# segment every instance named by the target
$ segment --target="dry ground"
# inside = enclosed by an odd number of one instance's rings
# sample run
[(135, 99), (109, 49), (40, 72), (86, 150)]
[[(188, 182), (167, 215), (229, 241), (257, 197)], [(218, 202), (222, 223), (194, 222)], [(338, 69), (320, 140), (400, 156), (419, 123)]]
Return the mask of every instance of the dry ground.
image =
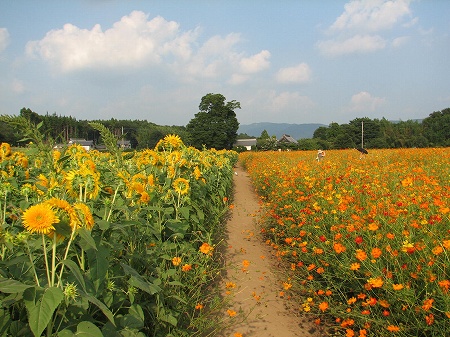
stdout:
[(218, 337), (234, 337), (240, 334), (244, 337), (316, 337), (321, 335), (308, 317), (302, 317), (294, 310), (296, 306), (286, 299), (279, 296), (279, 292), (283, 290), (282, 282), (286, 281), (276, 259), (260, 234), (257, 221), (260, 206), (257, 196), (247, 173), (239, 165), (235, 168), (234, 185), (235, 190), (231, 217), (227, 223), (227, 248), (225, 253), (226, 267), (225, 282), (234, 282), (236, 288), (229, 288), (231, 294), (227, 295), (230, 300), (229, 308), (238, 313), (231, 321), (235, 323)]

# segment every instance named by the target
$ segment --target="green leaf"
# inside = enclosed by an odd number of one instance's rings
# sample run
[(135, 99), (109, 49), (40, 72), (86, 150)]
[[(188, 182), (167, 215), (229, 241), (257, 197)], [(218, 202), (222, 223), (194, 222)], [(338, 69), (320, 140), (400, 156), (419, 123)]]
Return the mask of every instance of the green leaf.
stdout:
[(62, 301), (64, 297), (62, 290), (56, 287), (50, 287), (41, 292), (36, 292), (34, 288), (27, 289), (24, 293), (24, 299), (27, 298), (26, 303), (28, 311), (28, 321), (31, 330), (36, 337), (40, 336), (52, 318), (54, 312)]
[(128, 282), (130, 285), (140, 289), (146, 292), (151, 295), (153, 295), (161, 291), (161, 288), (153, 284), (146, 281), (141, 277), (133, 276), (131, 276)]
[(79, 267), (74, 261), (70, 260), (64, 260), (66, 261), (61, 262), (69, 268), (83, 290), (86, 291), (86, 285), (83, 276)]
[(100, 329), (95, 325), (91, 322), (87, 321), (82, 321), (84, 322), (80, 322), (77, 326), (77, 331), (74, 336), (81, 337), (103, 337), (103, 335)]
[(0, 277), (0, 291), (4, 293), (20, 293), (27, 289), (27, 288), (34, 287), (31, 285), (27, 285), (19, 281), (11, 279)]
[(80, 290), (80, 295), (87, 300), (98, 307), (113, 325), (115, 326), (114, 317), (113, 313), (110, 311), (106, 305), (95, 297)]
[(94, 240), (91, 235), (91, 232), (88, 230), (84, 228), (80, 228), (78, 231), (78, 233), (83, 240), (84, 240), (84, 245), (82, 241), (82, 245), (83, 249), (87, 250), (90, 248), (97, 250), (96, 244)]
[(179, 213), (181, 213), (184, 218), (184, 219), (189, 220), (190, 210), (192, 208), (188, 207), (182, 207), (178, 208)]
[(102, 231), (104, 231), (110, 228), (111, 224), (109, 221), (105, 220), (97, 220), (96, 223)]
[(108, 270), (109, 264), (108, 260), (109, 252), (107, 248), (103, 246), (99, 246), (98, 250), (90, 249), (87, 252), (89, 263), (89, 267), (90, 267), (89, 271), (91, 280), (94, 284), (97, 291), (103, 283), (105, 279)]

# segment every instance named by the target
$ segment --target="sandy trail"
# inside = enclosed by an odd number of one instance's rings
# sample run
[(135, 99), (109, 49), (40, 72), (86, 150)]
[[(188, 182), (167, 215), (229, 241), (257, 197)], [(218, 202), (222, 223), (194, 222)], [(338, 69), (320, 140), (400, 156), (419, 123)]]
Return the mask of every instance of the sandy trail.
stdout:
[[(225, 281), (234, 283), (236, 288), (229, 288), (231, 295), (230, 309), (238, 312), (234, 319), (236, 323), (220, 335), (220, 337), (234, 337), (240, 334), (244, 337), (301, 337), (318, 336), (317, 332), (314, 332), (314, 326), (307, 319), (294, 314), (294, 310), (287, 308), (289, 301), (278, 296), (283, 289), (283, 275), (278, 271), (276, 258), (271, 254), (270, 247), (265, 245), (256, 221), (260, 205), (256, 194), (247, 173), (239, 165), (235, 168), (234, 185), (235, 190), (231, 217), (227, 223), (227, 249), (225, 253), (227, 271), (225, 277)], [(238, 323), (239, 318), (247, 316), (244, 322)]]

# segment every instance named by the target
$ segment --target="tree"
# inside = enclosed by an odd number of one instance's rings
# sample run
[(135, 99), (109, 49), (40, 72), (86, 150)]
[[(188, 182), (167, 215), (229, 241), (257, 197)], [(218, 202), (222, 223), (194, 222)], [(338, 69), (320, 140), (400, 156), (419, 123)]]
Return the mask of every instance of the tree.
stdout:
[(202, 97), (199, 107), (200, 111), (195, 116), (187, 125), (186, 128), (190, 136), (190, 141), (191, 145), (199, 149), (203, 148), (204, 145), (206, 148), (227, 149), (231, 149), (237, 138), (237, 131), (239, 127), (239, 123), (236, 117), (235, 109), (240, 109), (240, 103), (235, 100), (225, 103), (225, 97), (220, 94), (214, 94), (210, 93)]

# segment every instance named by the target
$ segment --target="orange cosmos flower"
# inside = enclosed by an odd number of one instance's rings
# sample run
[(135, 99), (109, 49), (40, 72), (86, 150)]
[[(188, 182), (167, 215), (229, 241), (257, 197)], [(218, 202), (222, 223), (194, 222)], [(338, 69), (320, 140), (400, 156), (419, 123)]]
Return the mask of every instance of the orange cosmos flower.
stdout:
[(319, 304), (319, 309), (323, 312), (327, 310), (329, 306), (330, 305), (326, 302), (323, 302)]
[(289, 290), (292, 286), (292, 284), (285, 282), (283, 282), (283, 287), (285, 290)]
[(444, 250), (442, 246), (437, 246), (432, 249), (432, 253), (435, 255), (437, 255), (441, 254)]
[(204, 306), (202, 304), (198, 303), (197, 303), (195, 307), (196, 310), (200, 310), (204, 308)]
[(400, 290), (404, 288), (403, 284), (393, 284), (392, 286), (395, 291), (396, 289), (396, 291)]
[(434, 320), (434, 315), (430, 313), (429, 315), (425, 316), (425, 318), (427, 325), (431, 325), (433, 324), (435, 319)]
[(236, 286), (236, 284), (230, 281), (231, 282), (226, 282), (226, 288), (228, 289), (237, 287)]
[(367, 259), (367, 255), (363, 250), (359, 249), (357, 249), (356, 252), (356, 258), (361, 261), (363, 261)]
[(424, 300), (422, 307), (423, 310), (428, 311), (430, 308), (431, 310), (432, 304), (433, 306), (434, 299), (428, 299)]
[(391, 332), (396, 332), (400, 331), (400, 327), (394, 325), (390, 325), (386, 327), (387, 330)]
[(235, 332), (234, 335), (234, 337), (243, 337), (243, 335), (241, 333), (237, 332)]
[(184, 264), (182, 267), (182, 271), (185, 272), (187, 272), (191, 270), (192, 269), (192, 265), (190, 264)]
[(172, 262), (173, 265), (176, 266), (180, 265), (181, 263), (181, 258), (179, 257), (173, 257)]
[(370, 223), (368, 226), (368, 229), (371, 231), (375, 231), (379, 229), (379, 228), (378, 224), (374, 223)]
[(199, 250), (204, 254), (208, 254), (212, 253), (213, 249), (213, 247), (207, 243), (203, 243), (200, 247)]
[(354, 270), (358, 270), (360, 268), (360, 264), (358, 263), (353, 263), (350, 265), (350, 269), (356, 271)]
[(372, 249), (371, 254), (374, 259), (375, 259), (379, 258), (382, 254), (382, 250), (379, 248), (376, 247)]
[(342, 253), (346, 251), (346, 247), (344, 246), (340, 243), (334, 243), (333, 248), (337, 254), (338, 254)]
[(381, 277), (376, 277), (378, 278), (371, 278), (366, 282), (373, 288), (378, 288), (382, 287), (383, 283), (384, 283)]
[(237, 315), (236, 311), (229, 309), (228, 308), (227, 313), (230, 317), (233, 317)]

